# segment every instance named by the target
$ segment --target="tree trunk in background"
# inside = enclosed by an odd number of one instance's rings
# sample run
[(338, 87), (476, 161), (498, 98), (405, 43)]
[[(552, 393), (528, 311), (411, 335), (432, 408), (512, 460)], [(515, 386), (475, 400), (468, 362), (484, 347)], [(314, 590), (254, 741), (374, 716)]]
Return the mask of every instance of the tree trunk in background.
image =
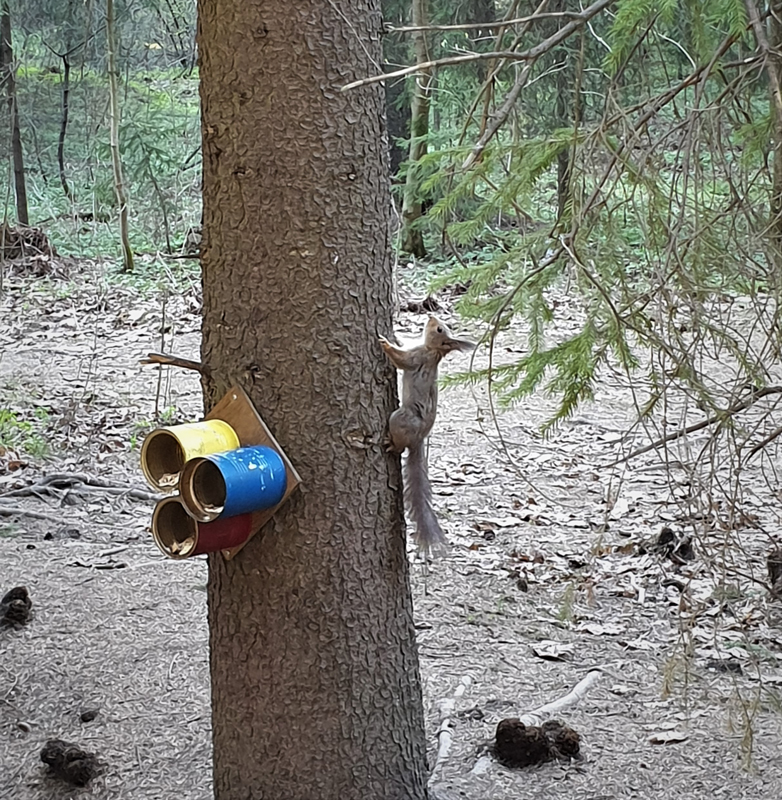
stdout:
[(770, 81), (771, 106), (774, 122), (774, 142), (772, 187), (770, 207), (770, 230), (774, 245), (778, 269), (782, 267), (782, 91), (782, 11), (782, 0), (774, 0), (770, 3), (769, 32), (769, 61), (768, 68), (773, 75)]
[(11, 20), (8, 0), (2, 0), (0, 7), (0, 87), (4, 87), (8, 102), (13, 167), (17, 218), (18, 223), (29, 226), (29, 221), (23, 153), (19, 122), (14, 60), (13, 55)]
[[(408, 169), (404, 191), (402, 211), (403, 228), (402, 249), (419, 258), (426, 255), (422, 232), (413, 225), (422, 215), (423, 211), (419, 191), (419, 174), (416, 166), (418, 162), (427, 152), (427, 137), (429, 130), (429, 117), (432, 82), (432, 69), (419, 69), (413, 77), (414, 85), (411, 106), (411, 133)], [(416, 63), (420, 64), (429, 60), (429, 51), (424, 30), (411, 33)], [(412, 26), (416, 27), (428, 25), (428, 0), (412, 0)]]
[(123, 174), (119, 138), (120, 113), (118, 91), (114, 15), (113, 0), (107, 0), (106, 28), (107, 32), (107, 64), (109, 79), (109, 87), (110, 101), (109, 107), (110, 127), (110, 146), (112, 157), (114, 188), (119, 209), (119, 224), (121, 244), (123, 253), (123, 271), (132, 273), (134, 265), (134, 259), (129, 240), (129, 219), (127, 198)]
[[(466, 0), (455, 8), (456, 15), (453, 23), (475, 24), (484, 22), (489, 23), (494, 22), (496, 18), (495, 0)], [(490, 27), (467, 30), (467, 36), (471, 43), (472, 47), (475, 51), (484, 51), (491, 48), (494, 44), (494, 36), (497, 29)], [(489, 61), (477, 61), (474, 66), (477, 71), (480, 81), (484, 81), (491, 67)]]
[(70, 67), (69, 52), (61, 56), (63, 64), (62, 99), (62, 111), (60, 129), (58, 139), (57, 154), (58, 168), (60, 181), (65, 195), (69, 201), (73, 202), (73, 196), (67, 180), (64, 157), (64, 148), (68, 122), (69, 112), (70, 76)]
[[(575, 80), (575, 60), (567, 42), (553, 52), (557, 62), (564, 62), (564, 67), (555, 72), (554, 128), (559, 129), (567, 128), (573, 125), (575, 99), (573, 92)], [(557, 157), (557, 222), (560, 222), (565, 214), (570, 195), (570, 183), (572, 150), (568, 148), (560, 151)], [(552, 12), (560, 12), (568, 10), (568, 0), (551, 0), (548, 9)], [(557, 22), (551, 33), (567, 24), (568, 20)]]
[[(390, 171), (393, 179), (396, 175), (409, 150), (399, 140), (408, 140), (410, 135), (410, 103), (404, 79), (385, 82), (387, 123), (389, 144)], [(410, 56), (409, 40), (404, 34), (388, 34), (383, 37), (383, 64), (391, 71), (408, 65)], [(406, 25), (409, 3), (398, 0), (382, 0), (383, 22), (398, 27)]]
[(211, 407), (233, 382), (243, 385), (302, 476), (302, 486), (259, 535), (232, 561), (210, 555), (208, 596), (211, 654), (215, 795), (218, 800), (413, 800), (426, 797), (424, 724), (406, 553), (398, 458), (385, 453), (382, 441), (396, 401), (395, 378), (376, 340), (392, 329), (392, 285), (389, 230), (390, 203), (382, 88), (376, 85), (341, 94), (341, 85), (374, 72), (381, 57), (379, 0), (351, 0), (337, 4), (306, 0), (283, 3), (237, 3), (233, 0), (199, 0), (198, 34), (203, 128), (203, 361), (212, 371), (204, 385), (206, 405)]

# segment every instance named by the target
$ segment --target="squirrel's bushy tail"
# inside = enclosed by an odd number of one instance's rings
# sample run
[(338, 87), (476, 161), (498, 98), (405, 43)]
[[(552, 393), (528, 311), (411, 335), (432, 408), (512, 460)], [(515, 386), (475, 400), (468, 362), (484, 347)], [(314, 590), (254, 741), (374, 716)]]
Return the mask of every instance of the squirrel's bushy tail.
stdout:
[(420, 550), (433, 554), (440, 554), (446, 551), (448, 544), (446, 537), (438, 521), (433, 508), (431, 486), (429, 480), (425, 452), (425, 442), (409, 447), (403, 470), (405, 486), (405, 496), (408, 513), (416, 528), (414, 538)]

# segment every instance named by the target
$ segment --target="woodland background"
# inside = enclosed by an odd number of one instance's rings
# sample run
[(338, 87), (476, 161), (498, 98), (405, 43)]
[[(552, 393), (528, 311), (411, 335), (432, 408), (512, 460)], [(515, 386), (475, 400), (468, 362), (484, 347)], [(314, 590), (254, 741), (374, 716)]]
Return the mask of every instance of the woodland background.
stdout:
[[(750, 0), (535, 1), (384, 2), (384, 44), (390, 155), (397, 210), (395, 237), (402, 312), (453, 308), (484, 342), (477, 358), (447, 376), (445, 417), (480, 429), (494, 461), (462, 449), (464, 432), (447, 421), (436, 474), (471, 485), (475, 463), (497, 489), (465, 509), (442, 486), (438, 501), (461, 526), (463, 553), (416, 598), (434, 629), (422, 652), (469, 630), (525, 620), (524, 638), (544, 637), (514, 604), (557, 621), (545, 639), (601, 640), (580, 665), (607, 659), (604, 641), (634, 617), (626, 602), (652, 604), (665, 622), (611, 644), (629, 662), (636, 689), (627, 689), (620, 670), (589, 712), (632, 715), (640, 690), (665, 706), (674, 695), (725, 732), (724, 738), (698, 723), (686, 735), (673, 715), (671, 742), (698, 741), (698, 756), (664, 756), (656, 764), (695, 798), (729, 787), (735, 796), (773, 796), (782, 768), (769, 743), (779, 728), (780, 637), (776, 614), (782, 590), (779, 528), (782, 355), (779, 301), (782, 278), (782, 3)], [(139, 439), (152, 424), (192, 417), (194, 391), (162, 380), (143, 404), (145, 419), (128, 410), (115, 435), (105, 435), (106, 408), (95, 387), (111, 392), (117, 385), (94, 376), (55, 403), (11, 351), (73, 328), (87, 376), (99, 350), (82, 334), (125, 330), (129, 347), (168, 350), (194, 340), (193, 315), (199, 312), (197, 253), (200, 239), (201, 141), (193, 1), (151, 0), (100, 2), (1, 0), (2, 31), (11, 30), (13, 51), (4, 48), (1, 92), (11, 113), (0, 137), (1, 190), (0, 295), (4, 296), (0, 473), (9, 485), (19, 462), (40, 470), (62, 462), (111, 471), (135, 461)], [(474, 593), (450, 619), (440, 603), (467, 573)], [(533, 602), (490, 582), (499, 575), (541, 587)], [(434, 696), (449, 694), (443, 682), (459, 678), (458, 668), (440, 673), (425, 669)], [(560, 503), (593, 484), (600, 489), (580, 513)], [(14, 109), (22, 150), (26, 208), (19, 205)], [(0, 527), (10, 541), (37, 542), (39, 530)], [(548, 673), (529, 683), (555, 696), (564, 689)], [(687, 758), (698, 758), (705, 784), (687, 783)], [(590, 796), (588, 781), (569, 771), (575, 796)], [(514, 791), (512, 780), (502, 775), (486, 792)], [(637, 796), (615, 776), (609, 796)], [(476, 654), (498, 644), (493, 634), (475, 641)], [(474, 729), (458, 755), (469, 768)], [(556, 780), (538, 776), (540, 792), (557, 792)], [(593, 599), (599, 585), (612, 587), (603, 607)], [(539, 547), (527, 546), (527, 526), (534, 526)], [(713, 764), (736, 763), (726, 778)], [(546, 664), (571, 657), (555, 649)], [(465, 709), (464, 725), (481, 727)], [(437, 726), (431, 699), (426, 721)], [(615, 773), (633, 770), (620, 758)]]

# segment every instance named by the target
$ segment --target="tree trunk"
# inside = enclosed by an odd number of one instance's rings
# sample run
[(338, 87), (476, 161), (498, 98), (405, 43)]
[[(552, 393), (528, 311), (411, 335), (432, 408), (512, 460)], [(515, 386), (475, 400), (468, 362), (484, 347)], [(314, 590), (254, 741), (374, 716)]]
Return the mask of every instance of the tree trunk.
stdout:
[(771, 74), (770, 86), (771, 98), (771, 106), (774, 122), (774, 142), (772, 187), (770, 209), (770, 231), (773, 241), (778, 270), (782, 269), (782, 94), (782, 58), (780, 54), (782, 46), (782, 0), (774, 0), (770, 3), (769, 32), (769, 60), (768, 69)]
[(73, 196), (67, 180), (64, 158), (64, 148), (68, 122), (69, 112), (70, 76), (70, 66), (69, 53), (67, 52), (61, 56), (63, 64), (63, 71), (61, 117), (60, 131), (58, 137), (57, 156), (59, 176), (62, 188), (67, 199), (72, 202)]
[(119, 224), (121, 244), (123, 253), (123, 271), (132, 273), (134, 265), (134, 259), (129, 240), (129, 220), (128, 205), (122, 167), (119, 138), (120, 115), (117, 76), (114, 12), (113, 0), (107, 0), (106, 26), (107, 30), (107, 54), (110, 102), (109, 110), (110, 122), (110, 146), (112, 157), (114, 187), (119, 209)]
[[(420, 179), (417, 164), (427, 151), (427, 137), (429, 130), (429, 116), (431, 97), (432, 69), (419, 69), (415, 75), (411, 106), (411, 133), (408, 168), (404, 192), (402, 209), (403, 231), (402, 249), (420, 258), (426, 255), (422, 232), (413, 225), (422, 216), (423, 210), (419, 190)], [(416, 63), (420, 64), (430, 60), (425, 31), (412, 32), (412, 37)], [(428, 0), (412, 0), (412, 25), (416, 27), (428, 25)]]
[(8, 102), (11, 136), (11, 147), (13, 167), (17, 218), (18, 222), (24, 225), (29, 225), (29, 220), (22, 144), (19, 124), (18, 105), (15, 77), (15, 67), (13, 55), (11, 22), (10, 11), (8, 0), (2, 0), (0, 7), (0, 86), (4, 85)]
[(773, 150), (772, 181), (770, 200), (768, 234), (776, 275), (782, 273), (782, 57), (779, 49), (782, 45), (782, 16), (782, 0), (770, 0), (769, 9), (768, 33), (765, 29), (755, 0), (745, 0), (750, 25), (755, 36), (759, 51), (764, 58), (769, 81), (770, 111), (773, 122), (771, 146)]
[[(384, 82), (386, 97), (386, 107), (389, 147), (390, 170), (392, 178), (396, 175), (409, 150), (399, 140), (409, 140), (410, 132), (410, 102), (404, 79)], [(401, 34), (391, 34), (383, 36), (383, 63), (390, 72), (409, 64), (410, 50), (407, 37)], [(400, 27), (406, 23), (406, 13), (409, 9), (409, 2), (402, 3), (398, 0), (381, 0), (384, 23)]]
[(199, 0), (198, 40), (203, 126), (203, 361), (212, 371), (204, 386), (206, 406), (212, 406), (233, 382), (243, 385), (302, 476), (302, 487), (233, 561), (210, 555), (208, 597), (211, 652), (215, 795), (218, 800), (331, 800), (415, 800), (426, 796), (423, 715), (406, 556), (398, 458), (383, 452), (388, 417), (396, 405), (395, 379), (379, 348), (377, 336), (392, 329), (392, 285), (389, 232), (390, 202), (382, 87), (372, 86), (341, 94), (341, 85), (372, 72), (380, 57), (380, 0), (351, 0), (337, 4), (306, 0), (277, 3), (237, 3), (232, 0)]
[[(486, 23), (493, 23), (496, 19), (495, 0), (466, 0), (456, 7), (454, 23), (465, 23), (469, 24)], [(486, 28), (475, 28), (466, 31), (467, 37), (471, 44), (471, 48), (476, 51), (489, 50), (494, 44), (494, 36), (496, 29), (488, 25)], [(491, 68), (491, 62), (485, 61), (477, 61), (474, 66), (480, 82), (483, 83), (488, 75)]]
[[(567, 42), (553, 52), (557, 62), (564, 61), (564, 66), (555, 73), (554, 127), (558, 129), (568, 128), (573, 125), (575, 101), (573, 90), (575, 82), (575, 60)], [(571, 156), (571, 148), (560, 150), (557, 159), (557, 224), (561, 223), (565, 214), (570, 196)], [(548, 7), (551, 12), (560, 12), (568, 10), (568, 0), (552, 0)], [(566, 20), (557, 23), (551, 33), (567, 24)]]

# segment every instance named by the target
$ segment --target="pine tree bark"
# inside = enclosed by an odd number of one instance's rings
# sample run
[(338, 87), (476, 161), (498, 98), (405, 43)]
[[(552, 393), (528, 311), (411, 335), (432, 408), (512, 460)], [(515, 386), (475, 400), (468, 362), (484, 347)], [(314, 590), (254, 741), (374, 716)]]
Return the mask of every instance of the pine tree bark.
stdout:
[(377, 336), (391, 329), (390, 202), (382, 87), (372, 86), (341, 94), (339, 86), (373, 71), (381, 56), (379, 0), (349, 0), (337, 4), (306, 0), (277, 3), (237, 3), (232, 0), (199, 0), (198, 44), (200, 64), (204, 159), (202, 257), (204, 300), (202, 359), (211, 371), (204, 385), (206, 406), (212, 406), (232, 383), (243, 385), (302, 476), (301, 488), (233, 561), (210, 555), (208, 595), (211, 654), (215, 795), (218, 800), (339, 798), (343, 800), (413, 800), (426, 797), (424, 726), (405, 545), (398, 459), (384, 452), (382, 440), (396, 400), (395, 379), (379, 348)]
[(24, 225), (29, 225), (29, 218), (22, 142), (20, 129), (12, 41), (12, 34), (10, 10), (8, 0), (2, 0), (0, 7), (0, 86), (5, 88), (9, 112), (11, 135), (11, 149), (13, 166), (17, 221)]

